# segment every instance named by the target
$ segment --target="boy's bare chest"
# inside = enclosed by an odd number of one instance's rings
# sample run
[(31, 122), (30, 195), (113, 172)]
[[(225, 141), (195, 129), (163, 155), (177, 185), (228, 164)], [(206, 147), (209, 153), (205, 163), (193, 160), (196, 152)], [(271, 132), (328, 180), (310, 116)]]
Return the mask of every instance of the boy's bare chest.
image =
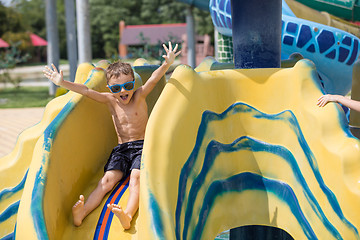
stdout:
[(148, 118), (148, 114), (147, 107), (146, 103), (140, 103), (136, 104), (133, 104), (125, 106), (121, 106), (117, 105), (113, 108), (113, 113), (112, 113), (114, 120), (116, 124), (124, 125), (130, 124), (132, 125), (143, 124), (144, 120), (146, 122)]

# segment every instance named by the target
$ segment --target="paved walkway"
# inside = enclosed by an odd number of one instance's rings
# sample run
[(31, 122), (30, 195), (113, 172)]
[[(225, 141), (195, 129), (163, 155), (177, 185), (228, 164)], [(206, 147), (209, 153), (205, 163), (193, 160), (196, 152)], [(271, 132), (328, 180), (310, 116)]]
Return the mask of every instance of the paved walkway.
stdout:
[(45, 108), (17, 108), (15, 109), (0, 109), (0, 158), (6, 155), (12, 151), (15, 146), (18, 135), (24, 130), (40, 122), (43, 116)]
[[(10, 153), (14, 148), (19, 134), (26, 129), (36, 124), (41, 121), (45, 108), (25, 108), (3, 109), (0, 108), (0, 158)], [(33, 66), (29, 67), (19, 67), (9, 70), (10, 75), (13, 77), (21, 77), (23, 80), (20, 85), (23, 86), (49, 86), (49, 82), (43, 75), (42, 71), (45, 66)], [(67, 74), (69, 70), (69, 65), (61, 65), (60, 68), (64, 70), (64, 74)], [(4, 83), (0, 83), (0, 88), (4, 87)]]

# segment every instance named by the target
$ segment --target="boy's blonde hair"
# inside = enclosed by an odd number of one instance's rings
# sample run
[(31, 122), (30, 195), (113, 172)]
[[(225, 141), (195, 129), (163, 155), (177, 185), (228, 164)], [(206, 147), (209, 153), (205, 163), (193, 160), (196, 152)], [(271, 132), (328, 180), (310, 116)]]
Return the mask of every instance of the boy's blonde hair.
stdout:
[(123, 74), (126, 75), (131, 75), (133, 79), (134, 77), (134, 73), (132, 68), (130, 64), (128, 63), (124, 63), (120, 61), (118, 61), (109, 65), (106, 70), (106, 74), (107, 84), (111, 78), (116, 77), (116, 78), (121, 77), (119, 76)]

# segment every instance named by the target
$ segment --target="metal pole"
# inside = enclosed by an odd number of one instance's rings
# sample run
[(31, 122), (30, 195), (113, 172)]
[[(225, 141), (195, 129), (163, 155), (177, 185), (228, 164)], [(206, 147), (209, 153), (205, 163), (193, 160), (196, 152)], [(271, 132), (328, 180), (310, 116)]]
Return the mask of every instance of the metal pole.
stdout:
[(218, 46), (219, 35), (218, 37), (219, 33), (218, 31), (215, 27), (214, 32), (214, 47), (215, 57), (216, 61), (219, 61), (219, 57)]
[(74, 0), (65, 0), (65, 5), (66, 25), (66, 29), (67, 47), (67, 51), (70, 68), (70, 73), (69, 80), (73, 82), (74, 82), (76, 73), (77, 65), (77, 45), (76, 38), (75, 7)]
[(92, 61), (91, 38), (90, 29), (90, 23), (89, 4), (88, 0), (76, 0), (77, 25), (78, 41), (78, 49), (79, 63), (90, 62)]
[(257, 0), (247, 1), (231, 0), (233, 47), (235, 68), (280, 68), (281, 60), (281, 28), (282, 0)]
[[(58, 69), (59, 65), (59, 40), (58, 33), (56, 4), (56, 0), (47, 0), (45, 1), (46, 7), (46, 19), (47, 39), (48, 43), (47, 48), (47, 65), (48, 63), (49, 67), (52, 62)], [(49, 93), (51, 96), (55, 95), (56, 89), (56, 85), (54, 85), (50, 80)]]
[(196, 60), (195, 41), (196, 36), (195, 33), (195, 23), (193, 14), (192, 9), (193, 7), (189, 6), (191, 7), (187, 7), (186, 24), (187, 22), (187, 45), (188, 49), (187, 54), (188, 65), (195, 69), (196, 66)]
[[(280, 68), (281, 62), (281, 28), (282, 0), (255, 0), (249, 1), (231, 0), (232, 28), (234, 60), (235, 68)], [(241, 239), (262, 239), (276, 235), (280, 231), (277, 229), (269, 229), (262, 226), (250, 226), (248, 227), (230, 229), (230, 240)], [(288, 239), (286, 233), (283, 238), (275, 238), (278, 239)]]

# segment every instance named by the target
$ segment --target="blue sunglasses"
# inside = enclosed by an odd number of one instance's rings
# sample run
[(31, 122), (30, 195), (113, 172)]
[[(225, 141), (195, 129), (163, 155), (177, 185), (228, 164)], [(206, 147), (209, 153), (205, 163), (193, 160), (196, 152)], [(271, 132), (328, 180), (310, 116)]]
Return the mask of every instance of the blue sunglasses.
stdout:
[(135, 83), (135, 79), (132, 81), (130, 81), (123, 84), (108, 85), (108, 86), (112, 93), (116, 93), (120, 92), (123, 87), (126, 91), (129, 91), (133, 89), (134, 89)]

